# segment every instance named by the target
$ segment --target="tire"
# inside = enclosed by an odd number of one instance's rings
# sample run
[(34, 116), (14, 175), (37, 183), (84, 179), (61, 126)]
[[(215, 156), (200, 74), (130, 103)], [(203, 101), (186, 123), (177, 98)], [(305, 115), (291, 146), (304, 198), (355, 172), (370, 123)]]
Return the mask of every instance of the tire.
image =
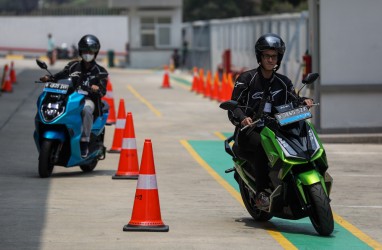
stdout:
[(84, 165), (80, 165), (80, 167), (82, 171), (88, 173), (86, 172), (90, 172), (94, 170), (98, 162), (98, 160), (97, 159), (93, 160), (91, 163)]
[(41, 178), (45, 178), (50, 177), (53, 171), (54, 165), (54, 155), (57, 149), (57, 145), (58, 144), (53, 141), (49, 140), (43, 140), (40, 147), (39, 162), (38, 169), (39, 175)]
[(255, 202), (255, 198), (256, 194), (247, 186), (243, 180), (239, 177), (238, 179), (240, 191), (241, 196), (245, 206), (250, 215), (252, 216), (255, 221), (259, 221), (262, 222), (270, 220), (273, 216), (270, 214), (257, 208)]
[(334, 221), (332, 211), (330, 205), (330, 201), (323, 188), (320, 182), (310, 186), (308, 188), (309, 199), (311, 207), (310, 208), (310, 213), (309, 217), (315, 229), (320, 235), (325, 236), (329, 236), (333, 232), (334, 226)]

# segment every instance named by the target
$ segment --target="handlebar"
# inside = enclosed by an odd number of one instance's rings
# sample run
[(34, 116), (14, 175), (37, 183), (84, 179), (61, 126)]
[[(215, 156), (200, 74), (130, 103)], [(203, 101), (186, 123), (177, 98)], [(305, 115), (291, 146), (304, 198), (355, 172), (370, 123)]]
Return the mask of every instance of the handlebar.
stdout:
[(258, 123), (261, 119), (258, 119), (253, 122), (247, 125), (240, 129), (240, 131), (242, 131), (248, 128), (249, 127), (250, 127)]
[[(263, 114), (263, 116), (262, 117), (247, 125), (240, 129), (240, 131), (242, 131), (248, 128), (249, 127), (251, 127), (261, 121), (261, 119), (268, 119), (269, 122), (276, 121), (276, 119), (275, 118), (270, 116), (267, 114)], [(319, 103), (314, 103), (313, 102), (312, 107), (314, 106), (318, 106), (321, 104)]]

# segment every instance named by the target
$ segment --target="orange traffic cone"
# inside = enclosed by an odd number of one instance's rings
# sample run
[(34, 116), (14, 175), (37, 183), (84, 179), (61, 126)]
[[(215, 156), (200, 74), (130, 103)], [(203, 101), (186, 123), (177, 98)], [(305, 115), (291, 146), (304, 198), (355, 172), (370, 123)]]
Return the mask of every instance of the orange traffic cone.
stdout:
[(16, 74), (14, 68), (14, 63), (12, 60), (10, 70), (10, 80), (12, 84), (16, 83), (17, 82), (16, 78)]
[(234, 87), (233, 79), (233, 77), (232, 73), (228, 73), (227, 80), (227, 87), (226, 98), (224, 99), (229, 100), (231, 99), (232, 92)]
[(138, 181), (137, 182), (134, 205), (130, 222), (123, 227), (123, 231), (138, 231), (161, 232), (169, 232), (169, 227), (162, 222), (160, 208), (158, 190), (156, 178), (153, 154), (152, 149), (152, 144), (150, 139), (146, 139), (144, 145)]
[(162, 88), (171, 88), (169, 78), (169, 72), (168, 67), (166, 64), (164, 67), (164, 75), (163, 79)]
[(198, 88), (199, 83), (198, 72), (197, 67), (194, 67), (193, 70), (193, 79), (192, 84), (191, 91), (195, 91), (196, 92)]
[(213, 87), (211, 98), (213, 100), (218, 100), (219, 98), (219, 79), (218, 72), (215, 72), (214, 78)]
[(123, 137), (122, 150), (120, 155), (118, 171), (116, 173), (112, 178), (115, 179), (138, 179), (139, 172), (137, 151), (136, 144), (135, 134), (134, 130), (132, 113), (128, 111), (126, 118), (126, 124)]
[(210, 98), (212, 95), (212, 77), (211, 72), (209, 69), (207, 72), (206, 83), (204, 91), (204, 96)]
[(204, 92), (204, 71), (203, 69), (199, 69), (199, 77), (197, 93), (199, 94), (203, 94)]
[(119, 153), (121, 152), (123, 133), (125, 127), (126, 117), (124, 99), (120, 99), (120, 101), (118, 111), (118, 115), (113, 139), (113, 143), (111, 149), (107, 152), (112, 153)]
[(107, 90), (106, 95), (101, 99), (104, 100), (108, 103), (109, 107), (109, 114), (106, 123), (107, 125), (111, 125), (116, 123), (116, 115), (114, 101), (114, 97), (113, 93), (112, 84), (109, 78), (108, 79), (107, 86)]
[(12, 84), (10, 79), (9, 68), (8, 64), (7, 63), (4, 67), (4, 70), (2, 82), (1, 91), (6, 92), (12, 92), (13, 90)]

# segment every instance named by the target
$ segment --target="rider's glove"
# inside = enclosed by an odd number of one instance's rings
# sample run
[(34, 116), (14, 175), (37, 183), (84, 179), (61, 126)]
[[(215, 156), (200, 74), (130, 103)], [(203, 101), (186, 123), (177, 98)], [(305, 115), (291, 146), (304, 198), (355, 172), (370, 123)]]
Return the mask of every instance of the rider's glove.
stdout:
[(46, 75), (40, 78), (41, 83), (42, 82), (44, 82), (53, 81), (53, 77), (50, 76), (50, 75)]

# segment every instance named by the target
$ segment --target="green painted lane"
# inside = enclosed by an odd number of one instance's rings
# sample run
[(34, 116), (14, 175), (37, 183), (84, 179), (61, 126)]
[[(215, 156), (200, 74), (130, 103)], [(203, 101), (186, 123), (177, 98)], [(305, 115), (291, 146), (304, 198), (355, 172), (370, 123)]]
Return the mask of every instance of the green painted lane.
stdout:
[(175, 80), (180, 83), (186, 86), (191, 86), (192, 84), (191, 82), (180, 77), (174, 76), (175, 75), (170, 75), (170, 78)]
[[(343, 227), (337, 223), (335, 223), (335, 227), (331, 237), (321, 237), (317, 234), (308, 218), (294, 221), (276, 218), (272, 218), (271, 221), (274, 225), (274, 229), (279, 232), (298, 249), (372, 249), (372, 248)], [(224, 171), (229, 168), (234, 167), (230, 156), (225, 153), (223, 140), (211, 141), (192, 140), (188, 142), (201, 158), (217, 173), (233, 187), (239, 193), (239, 186), (233, 177), (233, 173), (225, 174)], [(230, 133), (222, 133), (226, 136), (230, 136)]]

